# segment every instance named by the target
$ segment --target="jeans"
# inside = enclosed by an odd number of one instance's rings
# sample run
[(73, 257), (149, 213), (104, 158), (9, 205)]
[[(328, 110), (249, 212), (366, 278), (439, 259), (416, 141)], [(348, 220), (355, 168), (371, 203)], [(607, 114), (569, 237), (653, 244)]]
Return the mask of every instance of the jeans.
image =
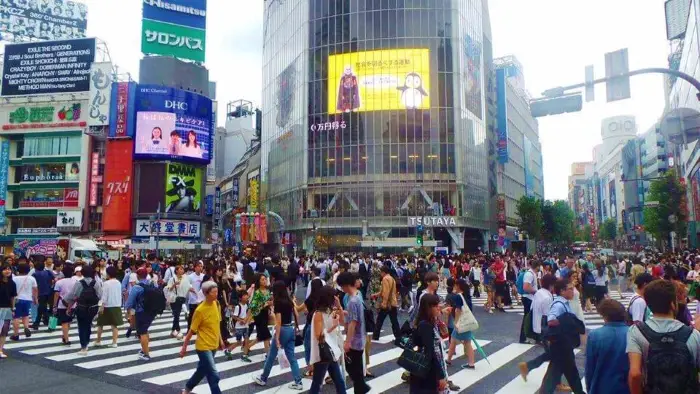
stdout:
[(311, 332), (311, 324), (306, 324), (303, 330), (304, 338), (304, 351), (306, 364), (309, 365), (310, 359), (310, 353), (311, 347), (310, 349), (311, 344), (310, 340)]
[(353, 382), (354, 394), (366, 394), (372, 389), (365, 381), (363, 361), (364, 350), (358, 350), (350, 349), (346, 354), (346, 371)]
[(48, 307), (50, 295), (43, 295), (38, 297), (38, 304), (36, 317), (33, 324), (34, 326), (38, 327), (42, 321), (46, 325), (48, 325), (48, 320), (52, 313), (52, 309), (49, 309)]
[(472, 282), (474, 291), (473, 292), (473, 297), (475, 298), (479, 298), (480, 296), (479, 285), (480, 287), (480, 282), (476, 280), (475, 280)]
[[(295, 355), (295, 329), (291, 326), (282, 326), (280, 330), (279, 342), (283, 350), (289, 361), (292, 373), (295, 383), (301, 383), (302, 379), (298, 364)], [(260, 376), (261, 380), (266, 381), (270, 373), (272, 367), (276, 360), (279, 350), (277, 346), (277, 342), (272, 338), (269, 353), (265, 362), (262, 375)]]
[(78, 307), (76, 310), (76, 315), (78, 326), (79, 341), (80, 343), (81, 349), (87, 349), (90, 341), (92, 326), (92, 322), (99, 308), (84, 308)]
[(551, 360), (542, 383), (541, 394), (551, 394), (555, 392), (556, 387), (561, 381), (561, 376), (564, 375), (574, 394), (585, 394), (581, 383), (581, 379), (575, 361), (575, 356), (571, 347), (553, 340), (550, 345), (550, 349), (549, 356)]
[[(179, 321), (182, 308), (184, 300), (176, 300), (175, 302), (171, 303), (171, 309), (173, 317), (172, 327), (171, 330), (174, 331), (180, 331), (180, 325)], [(188, 322), (190, 321), (192, 320), (188, 320)]]
[(220, 394), (221, 392), (218, 384), (220, 379), (217, 369), (216, 371), (215, 356), (216, 350), (209, 351), (196, 351), (199, 360), (196, 371), (194, 373), (187, 382), (185, 386), (188, 391), (192, 391), (201, 381), (206, 376), (210, 391), (213, 394)]
[(525, 324), (527, 318), (533, 318), (527, 314), (531, 311), (532, 300), (528, 298), (522, 297), (522, 301), (524, 308), (524, 314), (520, 330), (520, 336), (519, 340), (522, 344), (526, 341)]
[(342, 394), (346, 393), (345, 381), (338, 362), (324, 363), (319, 362), (319, 363), (314, 364), (314, 369), (311, 388), (310, 391), (311, 394), (316, 394), (320, 393), (321, 386), (327, 371), (335, 385), (336, 391), (337, 394)]
[(400, 337), (400, 327), (398, 322), (397, 313), (397, 307), (391, 307), (388, 309), (379, 309), (376, 322), (375, 330), (373, 334), (373, 339), (378, 341), (380, 334), (385, 319), (388, 315), (390, 318), (392, 327), (392, 331), (395, 337), (398, 338)]

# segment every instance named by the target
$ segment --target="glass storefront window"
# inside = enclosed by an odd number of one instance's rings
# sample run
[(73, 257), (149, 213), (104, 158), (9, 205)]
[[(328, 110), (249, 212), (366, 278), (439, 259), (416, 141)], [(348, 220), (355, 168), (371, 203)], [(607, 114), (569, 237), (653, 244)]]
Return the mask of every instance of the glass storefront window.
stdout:
[(28, 137), (24, 139), (23, 156), (29, 156), (27, 157), (38, 156), (49, 156), (72, 155), (79, 155), (81, 152), (81, 136), (73, 136), (71, 137)]
[(14, 208), (49, 208), (72, 207), (78, 207), (78, 189), (48, 189), (46, 190), (32, 190), (19, 192), (19, 199), (14, 200), (16, 201)]
[(78, 181), (79, 177), (80, 167), (78, 162), (74, 162), (72, 163), (48, 164), (27, 165), (22, 166), (18, 174), (19, 179), (16, 180), (19, 182), (51, 182)]

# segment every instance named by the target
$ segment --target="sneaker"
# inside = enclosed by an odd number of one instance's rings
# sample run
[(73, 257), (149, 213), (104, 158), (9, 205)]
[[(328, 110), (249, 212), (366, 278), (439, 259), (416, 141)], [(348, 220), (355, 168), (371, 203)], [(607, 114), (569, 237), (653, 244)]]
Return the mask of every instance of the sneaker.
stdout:
[(455, 385), (453, 382), (448, 380), (448, 387), (450, 391), (460, 391), (460, 387)]
[(493, 309), (489, 309), (488, 312), (489, 314), (493, 314), (494, 313)]
[(144, 353), (142, 352), (144, 351), (139, 351), (138, 356), (141, 361), (150, 361), (151, 359), (152, 358)]
[(39, 325), (31, 325), (31, 329), (35, 331), (38, 331), (39, 329)]
[(249, 358), (249, 356), (245, 354), (243, 356), (242, 354), (241, 360), (245, 362), (248, 362), (249, 363), (253, 361)]
[(300, 390), (298, 391), (304, 390), (304, 387), (302, 383), (295, 383), (297, 382), (290, 384), (288, 387), (291, 389), (296, 390)]
[(183, 340), (183, 335), (180, 333), (178, 333), (176, 337), (177, 340)]
[(5, 354), (1, 352), (0, 353), (0, 359), (5, 359), (9, 357)]
[(76, 353), (80, 356), (87, 356), (88, 354), (88, 350), (86, 349), (82, 349)]
[(564, 393), (572, 392), (572, 388), (569, 386), (564, 384), (560, 384), (556, 386), (556, 391)]
[(125, 334), (125, 336), (128, 340), (130, 338), (132, 333), (132, 329), (130, 328), (128, 328)]
[(463, 364), (462, 367), (464, 369), (468, 369), (473, 370), (475, 369), (475, 365)]
[(118, 344), (116, 343), (113, 343), (107, 346), (110, 348), (118, 348)]
[(24, 334), (26, 338), (30, 338), (31, 336), (32, 335), (30, 330), (26, 328), (24, 330)]
[(94, 341), (93, 347), (101, 347), (103, 346), (101, 342), (102, 341), (96, 341), (95, 343)]
[(255, 377), (253, 380), (257, 385), (262, 386), (266, 386), (266, 381), (264, 381), (259, 377)]
[(527, 377), (529, 373), (529, 369), (526, 362), (520, 362), (518, 365), (519, 371), (520, 369), (520, 374), (522, 378), (526, 383), (527, 381)]
[(19, 339), (20, 339), (18, 335), (12, 335), (14, 336), (10, 336), (10, 340), (15, 341), (19, 341)]
[(225, 354), (226, 359), (230, 361), (233, 360), (233, 356), (230, 350), (229, 351), (228, 349), (224, 351), (224, 356)]

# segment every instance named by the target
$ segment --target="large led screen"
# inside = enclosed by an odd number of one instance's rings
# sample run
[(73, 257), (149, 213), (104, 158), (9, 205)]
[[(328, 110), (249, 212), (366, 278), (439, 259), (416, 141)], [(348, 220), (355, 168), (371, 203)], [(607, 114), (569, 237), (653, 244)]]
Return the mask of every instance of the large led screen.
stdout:
[(429, 49), (394, 49), (341, 54), (329, 56), (328, 61), (328, 113), (333, 114), (347, 112), (355, 112), (389, 110), (426, 109), (430, 107), (430, 74)]
[(135, 158), (192, 162), (203, 164), (209, 164), (211, 157), (213, 116), (212, 107), (212, 101), (207, 97), (187, 91), (162, 86), (148, 85), (139, 85), (136, 91), (136, 117)]

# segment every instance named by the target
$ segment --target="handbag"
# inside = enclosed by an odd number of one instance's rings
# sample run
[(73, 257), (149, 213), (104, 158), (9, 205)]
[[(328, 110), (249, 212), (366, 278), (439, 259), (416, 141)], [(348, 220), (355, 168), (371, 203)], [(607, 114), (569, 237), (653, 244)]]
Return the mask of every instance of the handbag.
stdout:
[(437, 322), (439, 333), (441, 338), (444, 339), (448, 339), (450, 336), (449, 331), (446, 325), (442, 320), (438, 319)]
[(424, 353), (415, 351), (413, 348), (405, 348), (398, 360), (397, 364), (408, 371), (413, 376), (423, 379), (427, 377), (430, 370), (430, 367), (428, 358)]
[(463, 295), (460, 294), (463, 304), (461, 311), (460, 318), (455, 323), (455, 330), (459, 333), (471, 332), (476, 331), (479, 327), (479, 325), (473, 314), (467, 305)]
[(376, 328), (374, 313), (371, 309), (365, 307), (364, 312), (365, 326), (365, 330), (367, 333), (374, 332)]
[(319, 352), (320, 362), (326, 363), (330, 363), (335, 361), (334, 356), (329, 344), (325, 342), (325, 336), (323, 335), (319, 338), (319, 342), (318, 344), (319, 348)]
[(58, 324), (58, 320), (57, 317), (53, 316), (50, 316), (48, 322), (48, 326), (49, 330), (54, 330), (56, 329)]

